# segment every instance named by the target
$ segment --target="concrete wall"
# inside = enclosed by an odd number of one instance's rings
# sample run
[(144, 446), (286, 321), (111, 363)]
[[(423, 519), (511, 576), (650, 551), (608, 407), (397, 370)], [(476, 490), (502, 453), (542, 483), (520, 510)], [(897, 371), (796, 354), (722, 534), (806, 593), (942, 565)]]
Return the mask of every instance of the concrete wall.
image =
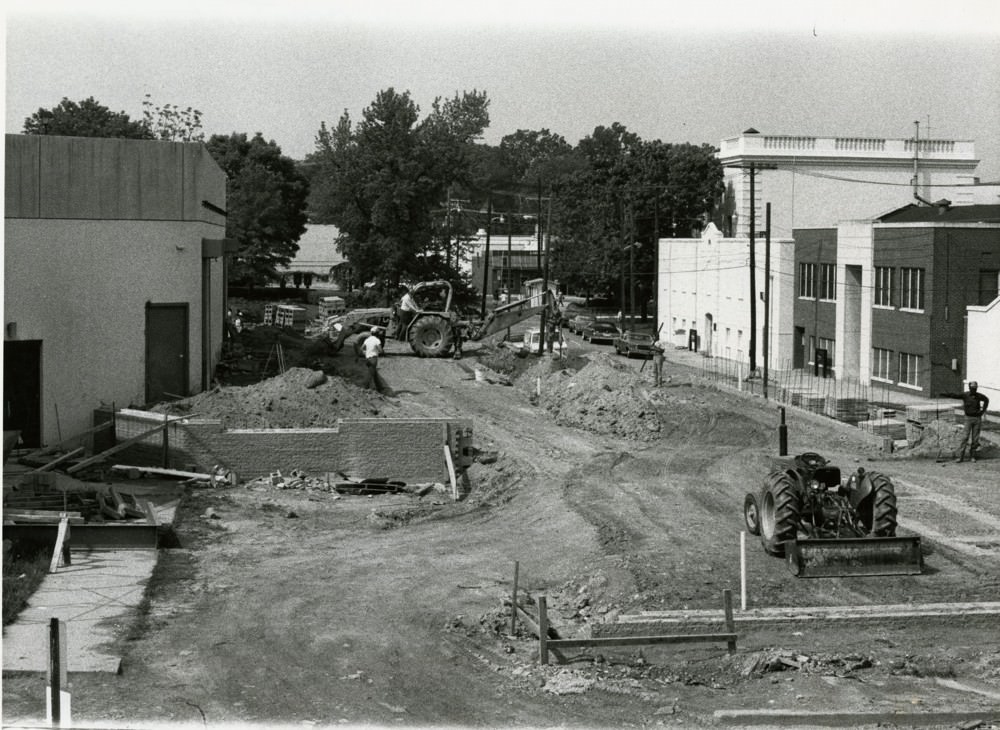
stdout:
[[(397, 419), (343, 419), (336, 428), (312, 429), (253, 429), (225, 430), (219, 421), (192, 419), (174, 422), (169, 426), (168, 439), (171, 468), (208, 472), (217, 464), (234, 470), (241, 479), (251, 479), (278, 471), (286, 475), (294, 468), (312, 476), (342, 472), (353, 478), (389, 477), (411, 483), (435, 482), (450, 483), (443, 446), (449, 444), (456, 470), (471, 466), (473, 454), (472, 420), (459, 418)], [(117, 456), (118, 463), (137, 465), (162, 465), (162, 435), (154, 434)], [(116, 430), (119, 441), (135, 436), (163, 422), (163, 415), (126, 410), (116, 415)]]
[[(700, 348), (706, 355), (744, 361), (749, 355), (750, 329), (749, 240), (745, 238), (723, 238), (715, 225), (709, 225), (701, 237), (692, 239), (669, 238), (660, 240), (659, 248), (657, 320), (678, 346), (686, 344), (688, 335), (676, 335), (675, 329), (697, 329), (700, 340)], [(777, 367), (791, 358), (793, 327), (794, 242), (788, 239), (771, 242), (771, 308), (770, 315), (769, 367)], [(757, 324), (756, 357), (758, 368), (763, 365), (764, 304), (760, 298), (765, 286), (765, 240), (759, 239), (755, 248), (756, 280), (758, 295), (755, 299)], [(712, 332), (707, 334), (710, 321)]]
[[(843, 221), (837, 227), (837, 300), (842, 303), (848, 300), (848, 287), (856, 295), (861, 294), (857, 308), (838, 306), (836, 314), (836, 349), (835, 362), (843, 365), (838, 372), (840, 377), (855, 377), (866, 383), (871, 377), (874, 280), (872, 238), (872, 224), (867, 221)], [(847, 267), (861, 271), (860, 292), (852, 278), (847, 275)]]
[(203, 292), (203, 239), (222, 239), (225, 234), (225, 218), (202, 206), (202, 200), (224, 209), (227, 179), (202, 145), (146, 141), (7, 135), (5, 150), (4, 301), (5, 340), (41, 341), (41, 443), (52, 443), (90, 428), (93, 410), (103, 404), (143, 404), (145, 396), (146, 303), (188, 304), (188, 391), (199, 392), (204, 369), (210, 370), (220, 355), (224, 315), (222, 258), (208, 259), (209, 288)]
[(982, 306), (968, 306), (967, 311), (968, 348), (967, 381), (978, 381), (979, 391), (991, 399), (991, 412), (1000, 412), (1000, 347), (1000, 297), (988, 305)]

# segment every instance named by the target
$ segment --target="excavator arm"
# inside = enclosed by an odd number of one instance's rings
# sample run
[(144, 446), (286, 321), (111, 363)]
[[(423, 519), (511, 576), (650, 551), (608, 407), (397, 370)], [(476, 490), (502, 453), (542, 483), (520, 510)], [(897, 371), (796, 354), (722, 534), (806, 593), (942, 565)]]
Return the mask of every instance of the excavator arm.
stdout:
[(508, 328), (517, 323), (534, 316), (541, 314), (543, 310), (548, 310), (550, 315), (556, 315), (555, 299), (551, 290), (547, 290), (539, 294), (495, 308), (478, 327), (471, 327), (466, 338), (473, 341), (478, 341)]

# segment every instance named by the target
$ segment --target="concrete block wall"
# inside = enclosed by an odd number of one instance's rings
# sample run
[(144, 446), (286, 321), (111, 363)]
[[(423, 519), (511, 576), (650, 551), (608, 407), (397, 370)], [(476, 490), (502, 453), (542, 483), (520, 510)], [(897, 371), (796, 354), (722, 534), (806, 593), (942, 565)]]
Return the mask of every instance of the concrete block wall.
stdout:
[[(234, 470), (242, 481), (279, 471), (285, 474), (296, 468), (309, 475), (342, 472), (353, 478), (388, 477), (410, 483), (449, 482), (444, 446), (448, 443), (456, 471), (461, 472), (473, 462), (473, 432), (471, 419), (426, 418), (422, 419), (342, 419), (336, 428), (308, 429), (224, 429), (219, 420), (196, 419), (175, 421), (167, 427), (171, 469), (208, 471), (217, 464)], [(143, 465), (162, 465), (162, 435), (154, 434), (122, 452), (116, 459), (120, 463)], [(116, 414), (116, 431), (120, 440), (162, 423), (162, 415), (129, 411)]]

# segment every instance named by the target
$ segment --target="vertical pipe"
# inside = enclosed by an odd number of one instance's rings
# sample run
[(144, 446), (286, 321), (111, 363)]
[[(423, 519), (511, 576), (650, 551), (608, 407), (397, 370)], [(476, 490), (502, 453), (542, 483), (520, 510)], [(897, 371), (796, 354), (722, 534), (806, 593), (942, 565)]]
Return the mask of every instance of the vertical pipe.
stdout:
[(785, 456), (788, 454), (788, 439), (787, 428), (785, 420), (785, 407), (779, 407), (780, 416), (779, 433), (779, 456)]
[(741, 595), (741, 610), (746, 611), (747, 607), (747, 588), (746, 565), (746, 531), (741, 531), (740, 536), (740, 573)]
[(770, 277), (771, 233), (771, 205), (769, 201), (766, 205), (765, 222), (765, 257), (764, 310), (763, 345), (763, 396), (766, 401), (768, 397), (768, 377), (770, 306)]
[(749, 276), (750, 294), (749, 298), (750, 310), (749, 373), (751, 377), (756, 369), (756, 314), (757, 306), (756, 302), (755, 241), (756, 236), (755, 221), (755, 164), (750, 162), (750, 212), (749, 228), (750, 242), (749, 265)]

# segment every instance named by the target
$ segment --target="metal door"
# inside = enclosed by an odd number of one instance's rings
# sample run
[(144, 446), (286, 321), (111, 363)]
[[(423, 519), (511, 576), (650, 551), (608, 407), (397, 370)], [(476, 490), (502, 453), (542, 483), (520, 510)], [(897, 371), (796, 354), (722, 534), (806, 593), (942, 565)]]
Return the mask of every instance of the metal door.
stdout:
[(177, 304), (146, 304), (146, 402), (150, 404), (177, 397), (188, 396), (189, 371), (188, 332), (189, 305), (185, 303)]

